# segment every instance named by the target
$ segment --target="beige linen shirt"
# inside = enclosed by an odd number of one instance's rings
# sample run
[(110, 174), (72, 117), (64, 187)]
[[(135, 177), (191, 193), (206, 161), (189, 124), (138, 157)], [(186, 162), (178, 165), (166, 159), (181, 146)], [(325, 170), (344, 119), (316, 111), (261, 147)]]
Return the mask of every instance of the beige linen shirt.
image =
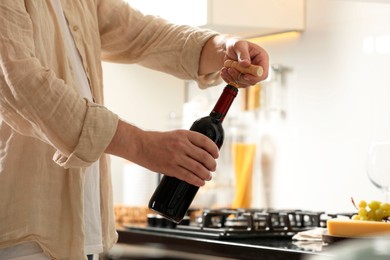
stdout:
[(0, 5), (0, 248), (12, 246), (27, 241), (36, 241), (48, 256), (54, 259), (84, 259), (83, 191), (84, 169), (95, 161), (100, 160), (101, 217), (104, 249), (108, 250), (117, 240), (113, 213), (111, 180), (108, 157), (103, 153), (115, 133), (119, 117), (103, 106), (103, 93), (101, 60), (126, 63), (138, 63), (144, 66), (171, 74), (183, 79), (194, 79), (204, 86), (214, 82), (215, 75), (198, 76), (198, 65), (201, 50), (204, 44), (215, 32), (170, 24), (158, 18), (143, 15), (120, 0), (61, 0), (63, 9), (89, 80), (94, 102), (90, 102), (80, 96), (75, 75), (68, 59), (56, 16), (50, 0), (1, 0)]

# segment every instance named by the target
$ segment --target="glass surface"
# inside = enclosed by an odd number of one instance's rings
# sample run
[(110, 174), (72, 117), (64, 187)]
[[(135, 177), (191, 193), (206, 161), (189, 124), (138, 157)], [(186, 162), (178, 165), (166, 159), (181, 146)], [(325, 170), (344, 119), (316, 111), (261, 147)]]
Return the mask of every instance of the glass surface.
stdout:
[(370, 145), (368, 153), (368, 158), (367, 173), (370, 180), (375, 186), (383, 191), (385, 195), (385, 201), (389, 203), (390, 183), (390, 141), (373, 141)]

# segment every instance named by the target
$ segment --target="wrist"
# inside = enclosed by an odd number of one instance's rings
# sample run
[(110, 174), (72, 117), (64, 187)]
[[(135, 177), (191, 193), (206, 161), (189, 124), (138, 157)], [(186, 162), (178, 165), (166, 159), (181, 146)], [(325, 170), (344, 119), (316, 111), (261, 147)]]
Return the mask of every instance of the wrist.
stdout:
[(139, 136), (142, 134), (142, 130), (137, 127), (126, 122), (120, 119), (118, 123), (116, 131), (110, 143), (106, 149), (105, 152), (108, 154), (114, 155), (123, 158), (127, 160), (133, 161), (137, 152), (142, 144), (141, 142), (143, 137)]
[(226, 47), (227, 35), (217, 35), (212, 37), (207, 41), (203, 47), (200, 57), (198, 75), (206, 75), (217, 72), (222, 68), (226, 51)]

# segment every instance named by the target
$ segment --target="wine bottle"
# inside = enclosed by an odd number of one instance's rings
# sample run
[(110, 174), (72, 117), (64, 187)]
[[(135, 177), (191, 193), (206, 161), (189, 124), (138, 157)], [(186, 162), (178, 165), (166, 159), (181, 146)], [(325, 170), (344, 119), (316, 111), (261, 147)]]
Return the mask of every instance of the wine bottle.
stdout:
[[(185, 215), (197, 192), (199, 187), (190, 184), (177, 178), (164, 175), (162, 178), (149, 203), (149, 208), (157, 212), (161, 215), (176, 223), (179, 223)], [(224, 131), (222, 125), (222, 123), (232, 103), (238, 92), (237, 88), (228, 84), (224, 89), (215, 106), (209, 115), (195, 121), (191, 127), (190, 130), (204, 134), (214, 142), (219, 148), (222, 146), (224, 138)]]
[[(186, 182), (170, 176), (164, 175), (152, 196), (149, 202), (149, 208), (168, 219), (179, 224), (185, 215), (198, 191), (199, 187), (193, 185)], [(222, 123), (233, 101), (237, 95), (238, 89), (234, 83), (229, 83), (224, 89), (215, 106), (209, 115), (199, 119), (194, 122), (190, 129), (191, 131), (195, 131), (203, 134), (210, 138), (220, 149), (224, 139), (224, 131), (222, 125)], [(226, 67), (234, 67), (242, 72), (244, 70), (235, 62), (228, 64), (224, 63)], [(246, 71), (244, 72), (253, 73), (250, 71)], [(253, 66), (248, 68), (253, 68)]]

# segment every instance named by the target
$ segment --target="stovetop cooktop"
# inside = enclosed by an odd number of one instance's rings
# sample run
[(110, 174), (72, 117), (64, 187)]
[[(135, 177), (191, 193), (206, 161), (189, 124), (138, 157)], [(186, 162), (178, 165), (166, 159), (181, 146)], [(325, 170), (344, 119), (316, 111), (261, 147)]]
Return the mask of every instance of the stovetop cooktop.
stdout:
[(148, 215), (148, 225), (143, 227), (127, 226), (125, 227), (135, 230), (146, 230), (151, 232), (155, 232), (205, 238), (225, 240), (242, 239), (247, 239), (261, 237), (267, 237), (290, 238), (297, 233), (317, 227), (326, 227), (326, 221), (331, 218), (335, 218), (340, 216), (351, 217), (351, 213), (335, 214), (328, 214), (324, 212), (320, 212), (297, 210), (248, 209), (235, 209), (226, 208), (222, 209), (207, 209), (199, 210), (191, 209), (180, 224), (176, 224), (156, 214), (152, 214)]

